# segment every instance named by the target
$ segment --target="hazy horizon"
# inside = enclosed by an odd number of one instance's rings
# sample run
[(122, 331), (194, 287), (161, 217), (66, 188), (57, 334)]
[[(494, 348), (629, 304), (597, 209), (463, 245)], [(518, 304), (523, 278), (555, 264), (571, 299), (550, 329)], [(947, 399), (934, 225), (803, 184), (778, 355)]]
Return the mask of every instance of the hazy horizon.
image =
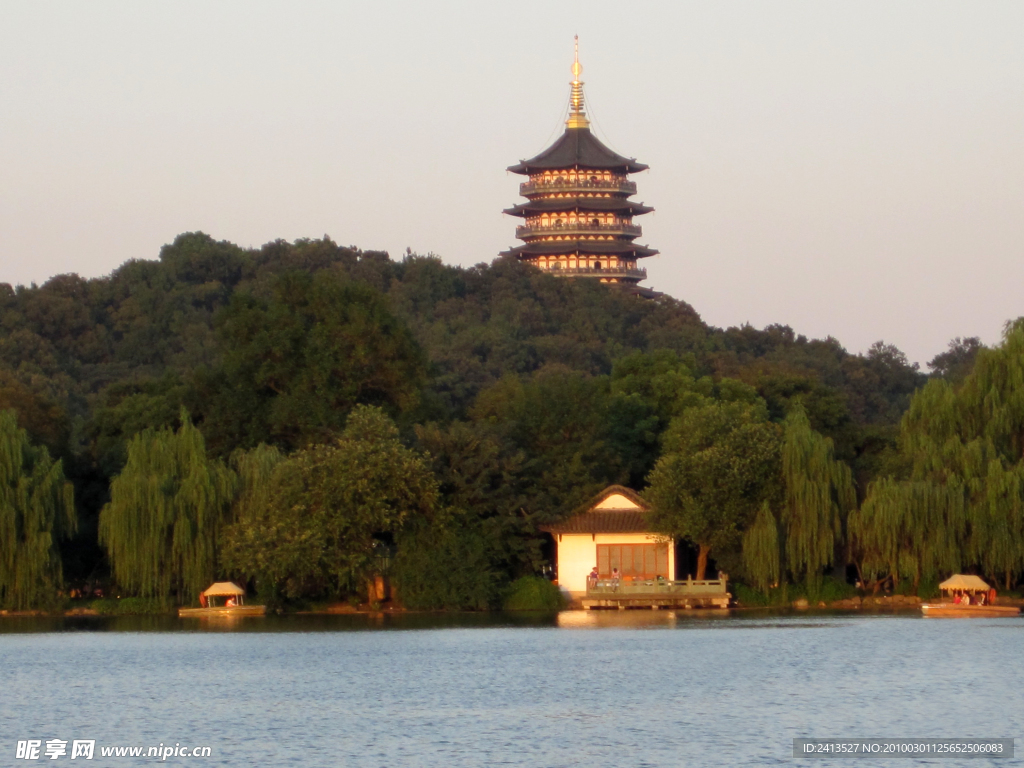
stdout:
[(948, 2), (818, 4), (811, 2), (635, 5), (522, 2), (508, 8), (446, 2), (355, 7), (319, 1), (294, 6), (275, 3), (83, 4), (8, 3), (0, 39), (0, 283), (41, 283), (57, 274), (106, 275), (129, 258), (152, 259), (181, 232), (200, 230), (249, 248), (280, 238), (322, 237), (400, 258), (407, 247), (464, 266), (490, 261), (514, 240), (515, 220), (500, 212), (518, 201), (518, 178), (503, 169), (542, 150), (563, 128), (574, 33), (579, 35), (588, 106), (598, 135), (615, 149), (652, 167), (636, 177), (637, 196), (657, 211), (639, 219), (645, 242), (662, 254), (646, 261), (648, 286), (686, 301), (712, 326), (784, 324), (809, 337), (833, 336), (854, 353), (882, 338), (924, 365), (957, 335), (997, 343), (1004, 321), (1024, 314), (1024, 229), (1024, 45), (1024, 5), (1002, 1), (968, 7)]

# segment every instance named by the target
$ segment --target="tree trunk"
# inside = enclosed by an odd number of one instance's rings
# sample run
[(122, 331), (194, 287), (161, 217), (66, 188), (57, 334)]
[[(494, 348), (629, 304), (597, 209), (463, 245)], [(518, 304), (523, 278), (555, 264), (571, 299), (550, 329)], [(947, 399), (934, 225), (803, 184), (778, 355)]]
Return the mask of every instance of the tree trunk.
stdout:
[(704, 580), (707, 566), (708, 556), (711, 547), (701, 544), (700, 543), (699, 548), (696, 571), (696, 580)]

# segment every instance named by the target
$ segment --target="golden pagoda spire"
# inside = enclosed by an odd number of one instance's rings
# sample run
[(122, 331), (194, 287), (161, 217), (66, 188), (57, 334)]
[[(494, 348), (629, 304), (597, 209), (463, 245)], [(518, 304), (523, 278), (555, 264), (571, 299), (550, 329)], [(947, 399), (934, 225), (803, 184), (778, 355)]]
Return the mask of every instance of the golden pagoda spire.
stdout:
[(579, 78), (583, 68), (579, 62), (578, 51), (578, 35), (575, 35), (575, 51), (574, 62), (572, 66), (573, 79), (571, 83), (570, 112), (567, 122), (567, 128), (589, 128), (589, 121), (585, 114), (584, 106), (583, 83)]

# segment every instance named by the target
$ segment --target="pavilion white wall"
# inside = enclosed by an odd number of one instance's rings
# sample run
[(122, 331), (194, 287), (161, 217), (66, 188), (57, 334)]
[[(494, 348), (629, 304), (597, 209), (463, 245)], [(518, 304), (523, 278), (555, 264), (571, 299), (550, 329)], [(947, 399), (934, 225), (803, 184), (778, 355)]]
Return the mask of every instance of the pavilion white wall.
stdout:
[[(597, 544), (635, 544), (656, 543), (659, 539), (653, 534), (638, 533), (630, 534), (588, 534), (556, 534), (556, 555), (559, 586), (573, 597), (583, 596), (586, 591), (586, 577), (597, 564)], [(673, 546), (669, 546), (669, 574), (675, 574), (675, 551)]]

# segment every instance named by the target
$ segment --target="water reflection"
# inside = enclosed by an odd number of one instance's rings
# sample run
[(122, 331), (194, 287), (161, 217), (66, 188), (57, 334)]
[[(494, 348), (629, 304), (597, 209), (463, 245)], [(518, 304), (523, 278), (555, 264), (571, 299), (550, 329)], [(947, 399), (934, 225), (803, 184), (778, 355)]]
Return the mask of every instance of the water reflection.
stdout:
[(239, 632), (243, 633), (286, 632), (339, 632), (393, 630), (420, 630), (533, 627), (558, 627), (558, 614), (541, 612), (493, 613), (380, 613), (361, 614), (297, 614), (254, 616), (206, 616), (202, 617), (142, 616), (5, 617), (0, 620), (0, 634), (80, 632)]
[(298, 614), (255, 616), (218, 616), (178, 618), (174, 616), (66, 617), (5, 617), (0, 620), (0, 634), (80, 632), (157, 632), (246, 633), (402, 631), (457, 629), (535, 628), (581, 629), (690, 629), (771, 627), (788, 629), (828, 626), (838, 623), (904, 618), (921, 619), (920, 614), (882, 615), (845, 612), (811, 611), (794, 612), (686, 610), (581, 610), (556, 613), (534, 612), (497, 613), (426, 613)]

